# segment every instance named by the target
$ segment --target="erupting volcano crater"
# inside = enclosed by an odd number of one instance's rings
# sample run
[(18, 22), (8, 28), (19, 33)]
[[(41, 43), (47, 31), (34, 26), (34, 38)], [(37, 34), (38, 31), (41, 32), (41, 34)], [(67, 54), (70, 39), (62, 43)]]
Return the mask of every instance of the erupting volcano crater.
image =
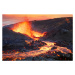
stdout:
[(15, 24), (14, 25), (12, 28), (8, 28), (14, 31), (15, 32), (17, 32), (25, 35), (25, 34), (34, 40), (38, 40), (39, 38), (44, 36), (45, 32), (43, 33), (37, 32), (33, 30), (32, 29), (31, 25), (27, 20), (26, 22), (22, 22)]
[(40, 21), (33, 21), (31, 22), (27, 21), (14, 24), (6, 26), (3, 27), (3, 49), (2, 60), (8, 60), (6, 61), (11, 60), (13, 61), (18, 60), (39, 60), (37, 61), (42, 60), (47, 61), (47, 60), (51, 61), (49, 60), (73, 60), (73, 56), (71, 55), (73, 55), (72, 46), (72, 18), (57, 18), (59, 19), (55, 19)]

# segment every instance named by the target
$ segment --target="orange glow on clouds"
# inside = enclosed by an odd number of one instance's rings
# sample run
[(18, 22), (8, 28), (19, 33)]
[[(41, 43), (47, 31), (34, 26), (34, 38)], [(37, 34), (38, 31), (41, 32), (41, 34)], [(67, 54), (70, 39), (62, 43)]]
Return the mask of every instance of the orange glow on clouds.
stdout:
[(14, 24), (15, 23), (22, 22), (28, 20), (30, 21), (35, 20), (43, 20), (56, 18), (65, 17), (72, 17), (74, 15), (70, 14), (3, 14), (3, 25)]

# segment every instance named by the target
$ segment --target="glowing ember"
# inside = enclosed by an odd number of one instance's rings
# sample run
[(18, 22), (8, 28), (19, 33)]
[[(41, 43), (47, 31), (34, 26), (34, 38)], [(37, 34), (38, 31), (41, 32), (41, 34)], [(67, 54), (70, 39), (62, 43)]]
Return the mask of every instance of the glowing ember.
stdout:
[(69, 23), (70, 23), (70, 21), (67, 17), (66, 19), (66, 22)]
[(37, 32), (32, 30), (31, 24), (27, 21), (28, 22), (22, 22), (15, 24), (14, 25), (12, 29), (14, 32), (17, 32), (28, 35), (30, 37), (35, 40), (38, 40), (40, 38), (38, 37), (43, 37), (44, 35), (44, 33)]

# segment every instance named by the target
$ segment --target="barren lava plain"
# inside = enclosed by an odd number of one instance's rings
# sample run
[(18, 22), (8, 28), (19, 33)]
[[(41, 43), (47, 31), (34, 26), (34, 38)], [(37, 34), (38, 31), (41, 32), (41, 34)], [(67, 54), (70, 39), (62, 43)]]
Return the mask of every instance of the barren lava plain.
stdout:
[(73, 19), (72, 17), (66, 17), (62, 18), (58, 18), (46, 20), (35, 21), (37, 20), (26, 22), (22, 22), (14, 24), (3, 26), (2, 29), (3, 30), (2, 37), (3, 38), (2, 41), (2, 60), (5, 61), (72, 61), (73, 59), (73, 21), (72, 23)]

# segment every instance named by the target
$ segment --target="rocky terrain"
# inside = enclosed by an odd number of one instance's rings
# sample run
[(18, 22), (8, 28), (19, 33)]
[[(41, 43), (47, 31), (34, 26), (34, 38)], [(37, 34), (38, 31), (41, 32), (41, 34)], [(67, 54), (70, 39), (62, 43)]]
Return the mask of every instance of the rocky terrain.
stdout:
[[(31, 21), (33, 30), (42, 32), (46, 32), (44, 36), (42, 37), (37, 41), (38, 40), (34, 41), (33, 40), (33, 39), (26, 35), (24, 35), (20, 33), (13, 32), (12, 30), (9, 30), (10, 27), (11, 29), (13, 25), (14, 24), (5, 26), (1, 29), (3, 29), (3, 35), (2, 33), (3, 40), (2, 38), (3, 42), (3, 47), (2, 45), (3, 50), (3, 54), (7, 54), (16, 52), (15, 53), (15, 55), (17, 51), (19, 53), (17, 53), (18, 55), (21, 54), (19, 55), (23, 54), (24, 56), (23, 52), (26, 52), (28, 55), (29, 53), (28, 54), (27, 52), (31, 51), (29, 52), (33, 51), (33, 53), (35, 53), (34, 51), (36, 51), (40, 49), (42, 47), (48, 44), (47, 43), (42, 41), (46, 41), (53, 42), (55, 43), (54, 46), (51, 46), (51, 49), (48, 51), (44, 53), (36, 55), (35, 57), (33, 56), (28, 56), (24, 58), (24, 57), (22, 58), (18, 56), (20, 58), (16, 58), (16, 60), (21, 60), (19, 59), (24, 60), (73, 60), (73, 55), (72, 57), (73, 51), (73, 34), (72, 36), (73, 32), (73, 18), (71, 17), (67, 17), (65, 18), (58, 18), (46, 20), (37, 21), (35, 20), (36, 21)], [(62, 51), (54, 51), (56, 50), (59, 45), (62, 49), (63, 46), (65, 50), (65, 47), (71, 50), (72, 52), (71, 54), (71, 52), (66, 54), (62, 53), (60, 52)], [(9, 55), (10, 57), (9, 58), (7, 57), (8, 58), (3, 58), (3, 60), (14, 60), (14, 58), (12, 57), (13, 55), (12, 53), (12, 56), (10, 55)], [(7, 55), (2, 56), (4, 57)], [(53, 51), (50, 51), (51, 50)]]
[(33, 24), (33, 29), (35, 29), (37, 31), (45, 32), (43, 31), (48, 32), (46, 34), (42, 39), (46, 40), (50, 40), (55, 41), (58, 45), (63, 46), (65, 46), (69, 48), (70, 49), (72, 49), (72, 45), (73, 35), (73, 18), (71, 17), (67, 17), (69, 18), (57, 18), (49, 20), (39, 21), (34, 21)]

